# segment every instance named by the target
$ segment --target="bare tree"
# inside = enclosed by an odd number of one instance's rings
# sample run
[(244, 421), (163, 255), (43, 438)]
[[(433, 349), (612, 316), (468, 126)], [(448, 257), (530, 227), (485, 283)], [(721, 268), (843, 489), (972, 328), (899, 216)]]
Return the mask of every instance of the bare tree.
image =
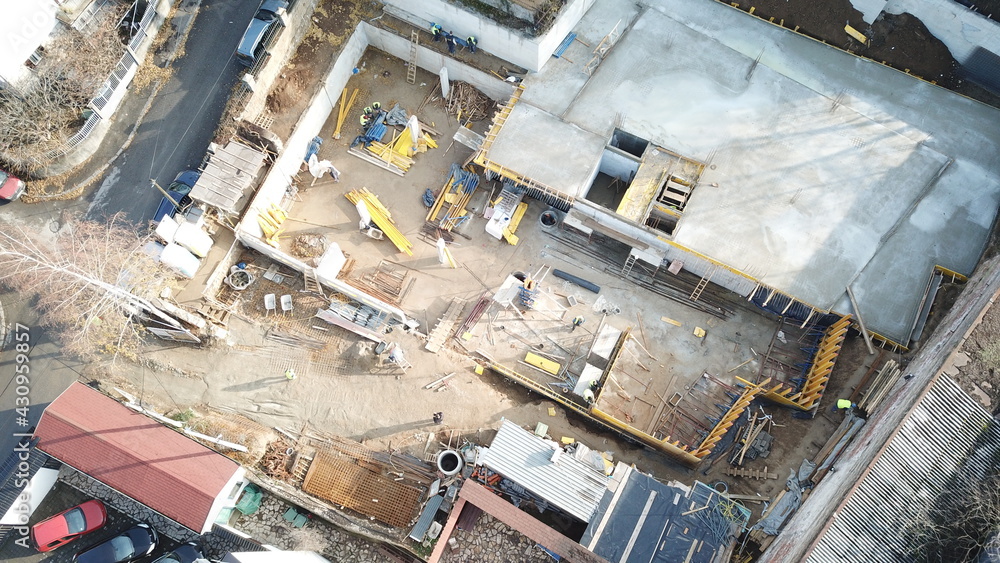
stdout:
[(155, 306), (151, 301), (160, 289), (173, 281), (174, 276), (142, 250), (148, 239), (117, 216), (101, 223), (81, 221), (68, 222), (50, 241), (28, 231), (22, 226), (0, 221), (0, 281), (22, 294), (36, 296), (43, 323), (53, 329), (63, 342), (67, 352), (85, 359), (92, 359), (107, 355), (136, 358), (144, 333), (142, 318), (169, 328), (182, 328), (177, 320)]
[(935, 498), (929, 500), (923, 513), (904, 530), (911, 547), (906, 560), (929, 563), (942, 561), (963, 562), (974, 562), (1000, 531), (1000, 468), (997, 464), (1000, 460), (995, 446), (987, 445), (977, 452), (987, 463), (966, 464), (961, 467), (942, 492)]
[(91, 100), (98, 92), (124, 51), (117, 26), (125, 7), (108, 11), (85, 32), (69, 28), (61, 29), (45, 49), (45, 54), (32, 75), (16, 89), (0, 90), (0, 158), (24, 172), (29, 172), (45, 164), (45, 157), (49, 152), (62, 146), (81, 124), (83, 114)]

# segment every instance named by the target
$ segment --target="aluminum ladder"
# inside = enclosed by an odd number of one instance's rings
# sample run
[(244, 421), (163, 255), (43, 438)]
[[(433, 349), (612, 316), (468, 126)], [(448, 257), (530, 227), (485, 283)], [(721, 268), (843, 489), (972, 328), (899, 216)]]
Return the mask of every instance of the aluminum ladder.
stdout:
[(409, 58), (409, 62), (407, 70), (407, 83), (411, 84), (415, 84), (416, 72), (417, 49), (419, 42), (419, 33), (415, 30), (411, 30), (411, 37)]

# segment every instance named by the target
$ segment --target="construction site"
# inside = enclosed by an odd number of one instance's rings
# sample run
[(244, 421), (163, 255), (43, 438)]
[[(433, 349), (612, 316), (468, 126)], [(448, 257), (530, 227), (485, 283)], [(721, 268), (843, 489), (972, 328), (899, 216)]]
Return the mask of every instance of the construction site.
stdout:
[[(1000, 196), (998, 110), (841, 51), (718, 2), (573, 0), (546, 16), (549, 28), (531, 40), (447, 2), (387, 2), (380, 18), (358, 24), (299, 116), (254, 115), (258, 128), (295, 119), (279, 151), (233, 143), (219, 150), (262, 174), (229, 182), (221, 156), (208, 178), (224, 178), (191, 193), (220, 223), (215, 248), (177, 304), (211, 311), (210, 321), (227, 327), (230, 348), (206, 371), (198, 354), (179, 359), (197, 378), (163, 374), (172, 402), (230, 411), (278, 432), (256, 478), (331, 521), (347, 519), (356, 533), (375, 534), (428, 560), (458, 560), (455, 529), (469, 533), (483, 510), (549, 552), (573, 561), (652, 561), (654, 545), (682, 554), (658, 561), (747, 561), (758, 558), (871, 420), (913, 375), (909, 365), (949, 312), (938, 293), (958, 294), (970, 282), (990, 240)], [(480, 41), (434, 41), (429, 24), (445, 21), (447, 33)], [(279, 390), (246, 374), (248, 361), (281, 381)]]

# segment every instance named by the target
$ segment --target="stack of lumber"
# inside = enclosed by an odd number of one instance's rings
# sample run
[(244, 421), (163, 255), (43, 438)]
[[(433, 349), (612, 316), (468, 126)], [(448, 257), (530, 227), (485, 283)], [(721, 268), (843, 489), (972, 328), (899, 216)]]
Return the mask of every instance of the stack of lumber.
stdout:
[[(413, 165), (414, 161), (409, 155), (405, 155), (398, 152), (394, 148), (401, 137), (394, 134), (394, 140), (387, 144), (376, 141), (367, 146), (367, 150), (389, 166), (392, 166), (404, 172), (408, 171), (409, 167)], [(404, 134), (409, 134), (404, 130)]]
[[(413, 163), (413, 156), (417, 153), (425, 152), (430, 148), (437, 148), (437, 144), (420, 126), (418, 121), (414, 120), (413, 126), (405, 127), (401, 134), (394, 133), (393, 138), (388, 144), (376, 141), (367, 145), (367, 150), (387, 165), (406, 172)], [(413, 128), (418, 132), (415, 140), (413, 136)]]
[(393, 242), (400, 251), (412, 256), (412, 249), (413, 245), (396, 227), (388, 210), (371, 191), (364, 187), (359, 190), (352, 190), (345, 195), (350, 202), (355, 205), (360, 201), (364, 201), (372, 220), (383, 233), (387, 237)]
[(287, 213), (272, 203), (267, 210), (258, 210), (258, 223), (264, 235), (265, 242), (275, 248), (279, 248), (278, 240), (284, 228), (282, 225), (287, 218)]

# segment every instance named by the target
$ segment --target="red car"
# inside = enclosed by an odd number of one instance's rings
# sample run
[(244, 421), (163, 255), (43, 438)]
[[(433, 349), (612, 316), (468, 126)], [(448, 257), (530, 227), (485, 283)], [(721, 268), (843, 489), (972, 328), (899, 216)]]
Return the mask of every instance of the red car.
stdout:
[(25, 192), (25, 185), (23, 181), (0, 169), (0, 202), (6, 202), (18, 199)]
[(31, 537), (39, 552), (48, 552), (100, 528), (106, 523), (107, 515), (104, 504), (98, 500), (90, 500), (60, 513), (34, 525), (31, 530)]

